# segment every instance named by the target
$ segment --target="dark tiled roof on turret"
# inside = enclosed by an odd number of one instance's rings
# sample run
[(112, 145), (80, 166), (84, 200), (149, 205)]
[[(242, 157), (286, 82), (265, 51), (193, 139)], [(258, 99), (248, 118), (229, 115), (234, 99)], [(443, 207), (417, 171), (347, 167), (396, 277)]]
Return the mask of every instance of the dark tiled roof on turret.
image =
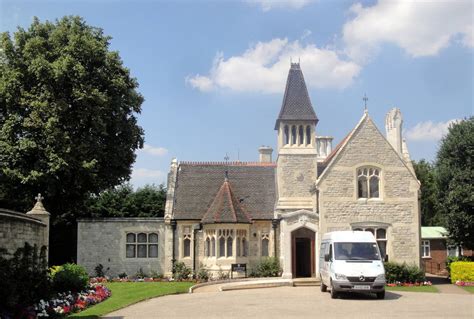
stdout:
[(250, 220), (264, 220), (273, 218), (276, 197), (275, 180), (276, 163), (216, 162), (180, 162), (178, 169), (173, 210), (173, 218), (180, 220), (202, 220), (211, 207), (222, 187), (226, 169), (227, 170), (232, 192), (234, 197), (248, 214)]
[(275, 125), (275, 129), (277, 130), (281, 120), (298, 120), (311, 121), (316, 124), (318, 120), (311, 103), (301, 68), (299, 63), (291, 63), (291, 67), (288, 75), (285, 92), (280, 112)]
[(231, 184), (227, 178), (226, 178), (220, 189), (206, 213), (202, 219), (201, 222), (205, 224), (214, 223), (251, 223), (250, 217), (241, 203), (241, 200), (236, 197), (232, 190)]

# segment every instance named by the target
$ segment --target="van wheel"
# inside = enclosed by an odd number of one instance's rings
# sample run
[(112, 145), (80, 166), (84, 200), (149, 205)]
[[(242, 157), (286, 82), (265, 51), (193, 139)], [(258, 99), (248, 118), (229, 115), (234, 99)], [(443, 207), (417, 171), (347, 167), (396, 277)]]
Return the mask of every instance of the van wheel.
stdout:
[(385, 297), (385, 290), (381, 292), (378, 292), (376, 293), (377, 297), (377, 299), (384, 299)]
[(331, 289), (330, 294), (332, 299), (336, 299), (338, 297), (338, 293), (335, 290), (331, 281)]
[(327, 291), (327, 287), (323, 282), (321, 279), (320, 291), (322, 292), (326, 292)]

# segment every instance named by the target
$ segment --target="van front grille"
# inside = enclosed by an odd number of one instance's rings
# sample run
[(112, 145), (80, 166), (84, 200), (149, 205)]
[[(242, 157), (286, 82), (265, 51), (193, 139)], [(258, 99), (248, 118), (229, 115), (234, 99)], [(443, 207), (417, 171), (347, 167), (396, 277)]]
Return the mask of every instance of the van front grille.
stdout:
[(360, 280), (362, 279), (360, 275), (359, 277), (347, 277), (347, 279), (351, 282), (374, 282), (376, 277), (364, 277), (364, 280)]

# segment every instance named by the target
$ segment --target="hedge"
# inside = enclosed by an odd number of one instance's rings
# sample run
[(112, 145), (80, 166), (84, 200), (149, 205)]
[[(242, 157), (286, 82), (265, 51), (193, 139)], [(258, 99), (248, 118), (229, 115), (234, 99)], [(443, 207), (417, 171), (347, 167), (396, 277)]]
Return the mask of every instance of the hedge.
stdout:
[(474, 282), (474, 262), (464, 261), (459, 261), (455, 262), (452, 262), (450, 266), (451, 270), (451, 281), (452, 283), (456, 283), (457, 281), (470, 282)]

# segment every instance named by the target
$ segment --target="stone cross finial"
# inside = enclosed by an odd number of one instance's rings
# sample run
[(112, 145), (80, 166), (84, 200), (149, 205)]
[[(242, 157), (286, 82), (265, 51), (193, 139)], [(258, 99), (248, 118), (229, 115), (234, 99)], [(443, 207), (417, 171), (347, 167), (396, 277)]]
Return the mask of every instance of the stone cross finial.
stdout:
[(34, 198), (38, 201), (36, 202), (43, 202), (41, 201), (45, 198), (40, 194), (42, 193), (38, 193), (38, 195)]
[(367, 106), (368, 96), (367, 98), (366, 94), (364, 94), (363, 100), (365, 104), (365, 112), (367, 112)]

